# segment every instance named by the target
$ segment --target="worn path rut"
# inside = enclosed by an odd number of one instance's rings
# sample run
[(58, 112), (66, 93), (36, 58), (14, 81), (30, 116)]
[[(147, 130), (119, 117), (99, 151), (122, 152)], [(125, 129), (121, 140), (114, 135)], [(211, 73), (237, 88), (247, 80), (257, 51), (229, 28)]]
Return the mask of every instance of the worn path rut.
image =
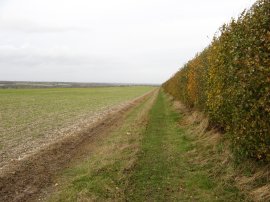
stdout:
[(95, 139), (103, 134), (105, 134), (118, 125), (124, 119), (124, 115), (130, 110), (153, 95), (154, 91), (152, 91), (126, 104), (117, 110), (91, 126), (76, 134), (71, 135), (48, 146), (22, 160), (13, 162), (0, 171), (0, 201), (33, 201), (41, 194), (43, 189), (52, 185), (55, 175), (62, 169), (67, 167), (72, 159), (77, 158), (85, 153), (84, 149), (89, 148)]

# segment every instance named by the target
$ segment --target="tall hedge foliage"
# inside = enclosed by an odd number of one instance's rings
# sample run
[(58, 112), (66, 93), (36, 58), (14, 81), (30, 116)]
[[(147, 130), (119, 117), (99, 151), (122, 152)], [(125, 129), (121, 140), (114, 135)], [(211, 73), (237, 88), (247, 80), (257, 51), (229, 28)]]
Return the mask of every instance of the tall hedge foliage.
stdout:
[(209, 116), (211, 123), (224, 129), (230, 137), (235, 154), (239, 157), (251, 157), (256, 159), (270, 162), (270, 0), (258, 0), (249, 11), (244, 11), (237, 20), (233, 20), (227, 25), (225, 25), (221, 28), (219, 37), (215, 37), (210, 45), (201, 53), (197, 55), (175, 74), (173, 77), (163, 84), (164, 89), (176, 98), (181, 100), (188, 106), (198, 108), (206, 112)]

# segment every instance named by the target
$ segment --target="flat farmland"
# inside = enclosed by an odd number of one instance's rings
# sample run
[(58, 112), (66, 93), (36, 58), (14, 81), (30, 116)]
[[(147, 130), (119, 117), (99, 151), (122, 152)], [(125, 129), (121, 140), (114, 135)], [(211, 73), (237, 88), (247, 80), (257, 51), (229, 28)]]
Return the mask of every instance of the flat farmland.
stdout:
[(88, 88), (62, 88), (40, 89), (6, 89), (0, 90), (0, 156), (1, 154), (0, 168), (6, 162), (23, 158), (24, 155), (62, 137), (73, 133), (105, 116), (112, 111), (134, 99), (154, 89), (154, 87), (140, 86), (134, 87), (110, 87)]

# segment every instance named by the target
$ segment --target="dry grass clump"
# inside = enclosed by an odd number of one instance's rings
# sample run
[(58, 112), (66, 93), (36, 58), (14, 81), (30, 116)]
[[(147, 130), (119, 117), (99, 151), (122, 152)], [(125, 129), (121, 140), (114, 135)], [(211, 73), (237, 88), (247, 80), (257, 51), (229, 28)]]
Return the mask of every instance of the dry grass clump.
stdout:
[(203, 113), (198, 111), (189, 109), (185, 105), (178, 101), (174, 101), (174, 107), (184, 115), (179, 124), (186, 129), (188, 137), (194, 139), (194, 144), (197, 146), (186, 154), (191, 156), (191, 162), (198, 164), (203, 168), (208, 166), (209, 177), (212, 177), (219, 182), (220, 189), (224, 189), (226, 187), (235, 186), (239, 191), (245, 195), (246, 200), (257, 201), (270, 201), (270, 172), (269, 165), (265, 166), (261, 166), (259, 163), (252, 160), (247, 160), (240, 163), (236, 163), (230, 148), (230, 143), (226, 135), (210, 127), (208, 119)]

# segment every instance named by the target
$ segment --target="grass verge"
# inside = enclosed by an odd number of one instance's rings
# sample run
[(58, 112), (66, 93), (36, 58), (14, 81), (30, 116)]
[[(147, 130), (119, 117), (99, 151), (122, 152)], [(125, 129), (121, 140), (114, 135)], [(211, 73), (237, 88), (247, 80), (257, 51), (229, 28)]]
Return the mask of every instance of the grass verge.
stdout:
[(189, 125), (190, 128), (178, 124), (184, 119), (184, 115), (176, 111), (166, 95), (161, 92), (158, 96), (157, 100), (150, 112), (149, 117), (149, 121), (146, 130), (144, 131), (141, 149), (140, 153), (132, 174), (129, 180), (129, 184), (126, 189), (126, 200), (129, 201), (243, 201), (244, 199), (237, 188), (232, 183), (227, 187), (211, 174), (212, 161), (206, 161), (202, 163), (194, 158), (199, 155), (202, 149), (208, 155), (214, 155), (209, 148), (204, 147), (203, 144), (199, 144), (196, 138), (189, 133), (189, 129), (195, 126)]
[(232, 164), (228, 163), (227, 159), (224, 159), (223, 151), (227, 151), (220, 142), (215, 148), (206, 142), (217, 141), (214, 135), (209, 139), (205, 138), (200, 129), (203, 122), (197, 122), (190, 123), (186, 120), (190, 117), (178, 111), (173, 107), (172, 103), (161, 90), (152, 106), (153, 98), (143, 103), (132, 110), (127, 116), (123, 124), (109, 136), (97, 144), (96, 149), (90, 158), (65, 171), (59, 182), (60, 186), (55, 194), (50, 199), (50, 201), (248, 201), (244, 194), (237, 188), (234, 178), (236, 174)]
[(136, 161), (136, 156), (139, 148), (142, 132), (146, 126), (148, 113), (156, 96), (153, 96), (137, 106), (126, 115), (125, 120), (120, 127), (117, 128), (104, 138), (95, 143), (95, 148), (88, 158), (74, 166), (64, 171), (62, 175), (57, 180), (57, 187), (58, 191), (53, 194), (47, 201), (106, 201), (111, 200), (116, 201), (123, 201), (125, 197), (124, 192), (128, 179), (130, 171)]

